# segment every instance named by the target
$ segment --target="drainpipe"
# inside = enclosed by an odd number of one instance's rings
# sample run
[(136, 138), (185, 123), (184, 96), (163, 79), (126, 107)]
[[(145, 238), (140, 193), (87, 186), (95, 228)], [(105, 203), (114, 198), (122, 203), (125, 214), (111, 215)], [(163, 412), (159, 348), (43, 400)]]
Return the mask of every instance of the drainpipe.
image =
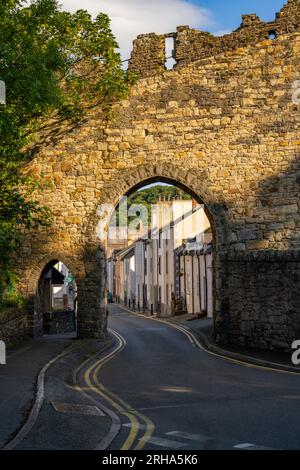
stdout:
[(200, 254), (197, 255), (198, 261), (198, 267), (199, 285), (199, 304), (200, 312), (198, 313), (201, 313), (202, 309), (202, 304), (201, 281), (201, 259)]
[(194, 316), (195, 312), (195, 308), (194, 301), (195, 303), (194, 292), (194, 255), (191, 256), (192, 260), (192, 313)]
[[(149, 271), (148, 266), (148, 259), (147, 255), (148, 251), (148, 247), (144, 241), (143, 247), (144, 259), (144, 264), (143, 269), (144, 267), (144, 274), (143, 272), (144, 277), (143, 288), (143, 311), (147, 310), (146, 309), (147, 300), (145, 295), (146, 291), (146, 270), (147, 268), (147, 278), (149, 274), (148, 271)], [(146, 265), (146, 268), (145, 267)]]
[(204, 252), (204, 256), (205, 272), (205, 292), (206, 306), (205, 306), (207, 314), (208, 316), (208, 291), (207, 274), (207, 264), (206, 255)]
[(178, 275), (179, 283), (178, 296), (181, 297), (181, 252), (178, 256), (178, 273), (179, 273)]
[(186, 305), (187, 311), (188, 313), (187, 297), (186, 279), (186, 256), (187, 255), (183, 254), (184, 264), (184, 292)]
[(159, 311), (159, 304), (161, 301), (161, 299), (159, 299), (159, 240), (158, 238), (156, 242), (157, 248), (157, 257), (156, 261), (157, 267), (157, 279), (156, 296), (156, 309), (158, 314), (159, 314), (158, 309)]

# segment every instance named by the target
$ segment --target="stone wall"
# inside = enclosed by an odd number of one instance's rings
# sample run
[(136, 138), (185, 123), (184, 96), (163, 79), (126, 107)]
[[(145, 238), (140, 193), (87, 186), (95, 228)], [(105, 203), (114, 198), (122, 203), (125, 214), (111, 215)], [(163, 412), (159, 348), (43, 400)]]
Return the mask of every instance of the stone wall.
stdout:
[(76, 322), (75, 311), (71, 311), (65, 310), (67, 311), (56, 311), (48, 312), (44, 313), (43, 324), (43, 330), (45, 334), (53, 335), (54, 334), (71, 333), (76, 331)]
[[(300, 310), (289, 305), (299, 305), (300, 289), (297, 264), (291, 262), (290, 253), (297, 254), (300, 249), (300, 212), (299, 201), (300, 179), (300, 107), (292, 102), (293, 83), (300, 78), (300, 32), (287, 33), (280, 34), (276, 40), (268, 39), (236, 49), (222, 51), (168, 71), (163, 70), (138, 81), (127, 99), (115, 106), (113, 119), (108, 123), (104, 122), (100, 109), (93, 109), (84, 123), (74, 129), (61, 126), (44, 135), (32, 150), (32, 160), (25, 169), (48, 184), (37, 193), (37, 200), (52, 210), (54, 222), (51, 228), (24, 234), (20, 250), (16, 257), (16, 268), (22, 279), (20, 288), (32, 303), (30, 323), (33, 332), (39, 317), (34, 306), (38, 282), (45, 265), (53, 259), (62, 261), (74, 274), (78, 289), (78, 335), (102, 337), (106, 335), (105, 264), (105, 237), (97, 237), (100, 204), (116, 205), (119, 198), (143, 182), (162, 180), (175, 183), (190, 191), (205, 203), (213, 227), (215, 264), (214, 285), (216, 336), (218, 341), (268, 347), (288, 347), (291, 337), (291, 325), (286, 319), (292, 316), (293, 326), (298, 324)], [(272, 275), (278, 283), (280, 270), (287, 302), (281, 301), (271, 285)], [(291, 10), (297, 18), (299, 2), (289, 2), (283, 14)], [(264, 311), (261, 307), (274, 303), (274, 314)], [(277, 317), (283, 318), (279, 333)], [(262, 318), (253, 321), (253, 311)], [(255, 277), (258, 265), (261, 275)], [(100, 221), (105, 225), (108, 215)], [(256, 257), (263, 256), (257, 264)], [(257, 320), (259, 327), (252, 327)]]
[(286, 349), (290, 351), (293, 341), (300, 338), (300, 298), (299, 294), (300, 280), (300, 252), (285, 252), (264, 251), (256, 253), (248, 253), (241, 256), (230, 257), (228, 266), (229, 288), (230, 292), (234, 293), (234, 298), (230, 296), (230, 315), (228, 323), (228, 336), (232, 338), (232, 342), (243, 346), (270, 349)]
[(165, 36), (152, 33), (150, 34), (140, 35), (133, 43), (133, 49), (130, 62), (130, 68), (137, 73), (139, 77), (143, 76), (144, 77), (154, 75), (165, 68)]
[(23, 310), (20, 310), (16, 308), (7, 308), (6, 310), (0, 311), (0, 340), (4, 341), (8, 343), (13, 343), (29, 336), (29, 332), (27, 317), (27, 313)]
[(276, 37), (298, 31), (300, 26), (300, 0), (289, 0), (280, 12), (276, 16), (275, 20), (271, 22), (262, 22), (256, 14), (243, 15), (241, 25), (237, 30), (223, 36), (217, 37), (209, 33), (189, 28), (189, 26), (179, 26), (176, 32), (165, 35), (157, 35), (153, 33), (144, 35), (138, 37), (134, 44), (132, 56), (129, 65), (130, 68), (138, 73), (140, 77), (145, 77), (164, 70), (165, 68), (165, 39), (169, 37), (174, 37), (175, 41), (174, 57), (176, 61), (176, 66), (179, 67), (206, 57), (211, 57), (218, 54), (244, 47), (256, 44), (271, 37)]

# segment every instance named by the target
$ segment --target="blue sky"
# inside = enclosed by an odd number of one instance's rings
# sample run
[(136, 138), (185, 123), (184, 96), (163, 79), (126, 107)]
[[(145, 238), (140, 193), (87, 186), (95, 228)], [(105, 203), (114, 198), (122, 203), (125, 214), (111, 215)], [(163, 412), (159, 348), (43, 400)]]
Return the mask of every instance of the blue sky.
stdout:
[(208, 0), (189, 0), (189, 3), (206, 8), (212, 11), (213, 15), (213, 19), (217, 22), (217, 25), (209, 28), (209, 30), (232, 30), (237, 28), (240, 24), (242, 14), (255, 13), (264, 21), (270, 21), (274, 19), (275, 13), (279, 11), (287, 0)]

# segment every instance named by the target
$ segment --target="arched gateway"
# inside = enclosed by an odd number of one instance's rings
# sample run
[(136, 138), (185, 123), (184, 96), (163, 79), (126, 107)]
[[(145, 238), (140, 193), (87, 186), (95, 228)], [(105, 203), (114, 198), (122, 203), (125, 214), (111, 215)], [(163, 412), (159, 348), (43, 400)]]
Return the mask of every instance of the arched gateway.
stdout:
[[(25, 234), (16, 262), (21, 278), (21, 290), (31, 301), (28, 314), (30, 328), (33, 332), (35, 323), (34, 301), (41, 272), (50, 260), (59, 259), (69, 267), (76, 279), (78, 294), (78, 334), (87, 337), (101, 337), (106, 334), (105, 257), (102, 240), (97, 239), (97, 208), (102, 204), (118, 204), (118, 198), (146, 180), (164, 179), (171, 180), (191, 191), (206, 204), (215, 236), (215, 319), (217, 340), (245, 345), (270, 348), (287, 348), (300, 333), (300, 238), (299, 193), (300, 177), (299, 104), (296, 99), (295, 84), (300, 78), (299, 0), (291, 0), (272, 24), (263, 23), (255, 16), (245, 17), (239, 30), (221, 39), (181, 27), (175, 35), (177, 66), (172, 70), (163, 70), (164, 58), (160, 61), (164, 36), (141, 36), (135, 43), (131, 66), (139, 70), (141, 78), (131, 92), (129, 98), (115, 107), (114, 117), (108, 124), (103, 122), (100, 111), (95, 109), (81, 126), (69, 132), (62, 128), (56, 141), (47, 138), (34, 155), (28, 168), (34, 175), (42, 177), (51, 184), (38, 194), (38, 200), (51, 208), (55, 221), (51, 228)], [(267, 33), (276, 31), (275, 38)]]

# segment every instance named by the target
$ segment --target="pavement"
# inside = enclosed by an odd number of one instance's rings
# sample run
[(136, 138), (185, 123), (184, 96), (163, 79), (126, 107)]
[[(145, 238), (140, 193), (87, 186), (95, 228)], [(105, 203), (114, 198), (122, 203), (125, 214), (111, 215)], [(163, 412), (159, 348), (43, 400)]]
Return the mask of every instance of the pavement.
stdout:
[(64, 336), (58, 339), (52, 338), (43, 338), (36, 340), (28, 340), (8, 351), (6, 366), (0, 366), (0, 448), (12, 438), (24, 423), (33, 403), (35, 393), (36, 379), (41, 369), (47, 362), (60, 353), (72, 343), (72, 337)]
[[(111, 419), (95, 409), (91, 411), (90, 406), (95, 405), (76, 388), (74, 373), (78, 367), (90, 357), (105, 350), (107, 344), (94, 340), (76, 340), (73, 335), (63, 335), (45, 336), (39, 339), (29, 340), (9, 351), (6, 365), (0, 367), (0, 448), (23, 450), (48, 449), (93, 449), (109, 431), (111, 423)], [(41, 405), (33, 419), (31, 414), (42, 391), (44, 396)], [(49, 365), (41, 384), (40, 376), (41, 370)], [(97, 424), (97, 432), (94, 431)], [(27, 428), (24, 436), (24, 428)]]

